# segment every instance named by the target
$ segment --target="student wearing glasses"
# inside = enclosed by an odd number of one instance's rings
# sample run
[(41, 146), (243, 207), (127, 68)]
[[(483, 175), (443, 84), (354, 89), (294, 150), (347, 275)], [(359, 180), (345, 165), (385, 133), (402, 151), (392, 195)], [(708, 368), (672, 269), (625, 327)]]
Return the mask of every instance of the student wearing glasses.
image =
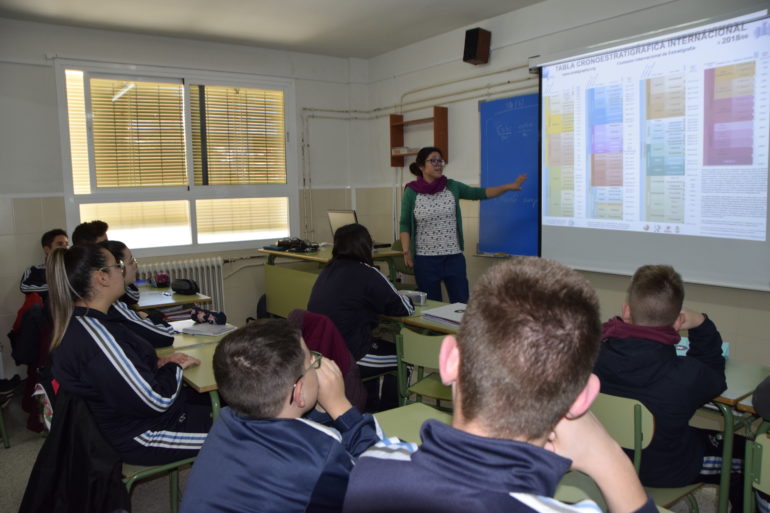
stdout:
[(201, 362), (183, 353), (173, 353), (159, 358), (150, 342), (138, 332), (132, 322), (116, 312), (112, 305), (124, 294), (124, 264), (103, 247), (87, 244), (52, 251), (47, 266), (50, 304), (53, 321), (53, 333), (51, 345), (52, 374), (62, 390), (85, 399), (97, 425), (107, 441), (113, 446), (125, 463), (143, 465), (163, 464), (195, 455), (202, 445), (211, 424), (211, 408), (206, 395), (196, 393), (182, 386), (182, 370)]
[[(371, 415), (361, 414), (345, 397), (342, 373), (333, 361), (309, 351), (298, 330), (287, 321), (275, 319), (254, 322), (226, 336), (218, 345), (213, 358), (213, 368), (220, 394), (229, 406), (222, 409), (194, 465), (186, 486), (181, 509), (183, 513), (210, 512), (271, 512), (340, 511), (354, 458), (379, 440), (377, 425)], [(319, 405), (333, 421), (334, 429), (314, 421)]]
[(138, 302), (139, 292), (134, 283), (137, 277), (138, 261), (133, 256), (130, 249), (122, 242), (113, 240), (99, 242), (98, 246), (108, 249), (116, 260), (124, 263), (124, 274), (125, 294), (110, 307), (110, 315), (119, 315), (127, 321), (129, 326), (133, 327), (141, 336), (147, 340), (156, 348), (166, 347), (172, 345), (174, 329), (169, 325), (161, 323), (156, 323), (143, 312), (134, 310), (129, 306)]
[(407, 183), (403, 195), (400, 222), (400, 237), (405, 265), (414, 268), (417, 285), (420, 290), (427, 293), (428, 300), (442, 300), (441, 281), (446, 285), (450, 303), (458, 302), (467, 303), (469, 293), (465, 259), (462, 252), (464, 248), (460, 199), (479, 200), (494, 198), (508, 191), (519, 191), (527, 176), (521, 173), (514, 182), (488, 188), (472, 187), (452, 179), (447, 179), (443, 174), (445, 162), (441, 150), (435, 147), (424, 147), (418, 153), (415, 161), (409, 167), (411, 173), (416, 176), (417, 180)]

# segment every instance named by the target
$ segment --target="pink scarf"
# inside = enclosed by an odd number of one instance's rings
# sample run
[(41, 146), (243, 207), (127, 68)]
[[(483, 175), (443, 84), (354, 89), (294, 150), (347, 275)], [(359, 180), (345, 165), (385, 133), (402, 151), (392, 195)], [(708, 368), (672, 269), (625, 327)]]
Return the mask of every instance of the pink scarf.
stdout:
[(448, 179), (442, 175), (440, 178), (431, 183), (426, 182), (423, 177), (420, 177), (416, 180), (408, 183), (405, 185), (420, 194), (435, 194), (442, 191), (445, 187)]
[(657, 326), (653, 327), (645, 326), (639, 326), (626, 323), (619, 317), (615, 317), (603, 324), (603, 333), (602, 338), (635, 338), (651, 340), (667, 345), (673, 345), (680, 341), (679, 333), (671, 326)]

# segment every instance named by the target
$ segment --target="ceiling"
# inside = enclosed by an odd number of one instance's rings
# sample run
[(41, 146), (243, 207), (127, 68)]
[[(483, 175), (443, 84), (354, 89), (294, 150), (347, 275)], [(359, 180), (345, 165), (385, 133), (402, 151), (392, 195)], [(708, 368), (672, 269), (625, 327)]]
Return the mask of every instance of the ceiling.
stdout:
[(480, 22), (486, 19), (536, 3), (543, 0), (121, 0), (0, 0), (0, 16), (69, 25), (234, 43), (341, 57), (370, 58), (430, 37)]

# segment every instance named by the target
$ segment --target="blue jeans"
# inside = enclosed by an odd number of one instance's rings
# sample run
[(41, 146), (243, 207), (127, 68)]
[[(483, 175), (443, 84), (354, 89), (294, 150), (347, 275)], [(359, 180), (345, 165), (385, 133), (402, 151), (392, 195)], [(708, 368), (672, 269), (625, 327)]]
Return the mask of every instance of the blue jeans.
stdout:
[(414, 271), (418, 289), (426, 293), (428, 299), (442, 301), (441, 281), (445, 284), (449, 297), (449, 303), (467, 303), (469, 295), (469, 289), (466, 271), (466, 263), (463, 253), (450, 255), (428, 256), (416, 255), (414, 259)]

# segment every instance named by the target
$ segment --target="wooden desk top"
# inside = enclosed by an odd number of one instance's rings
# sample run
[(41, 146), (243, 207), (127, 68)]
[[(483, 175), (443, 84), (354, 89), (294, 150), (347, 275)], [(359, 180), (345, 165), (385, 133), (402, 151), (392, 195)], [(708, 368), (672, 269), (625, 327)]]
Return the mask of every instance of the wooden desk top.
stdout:
[(214, 377), (213, 366), (213, 358), (214, 352), (218, 344), (216, 343), (208, 343), (206, 344), (185, 347), (182, 352), (198, 359), (201, 361), (201, 365), (189, 367), (183, 371), (184, 380), (191, 388), (200, 393), (209, 392), (218, 388)]
[(190, 295), (186, 295), (175, 293), (169, 288), (157, 288), (153, 287), (148, 284), (142, 284), (137, 286), (140, 292), (140, 297), (138, 303), (132, 307), (136, 310), (141, 310), (199, 303), (210, 303), (213, 298), (199, 293)]
[(425, 305), (415, 307), (415, 311), (412, 315), (403, 317), (391, 316), (381, 316), (381, 317), (399, 322), (406, 325), (429, 329), (440, 333), (453, 334), (457, 334), (457, 328), (427, 318), (422, 315), (423, 311), (439, 307), (448, 305), (449, 303), (431, 300), (427, 300)]
[(749, 362), (743, 362), (728, 358), (726, 362), (725, 372), (727, 384), (727, 389), (717, 398), (713, 400), (736, 408), (745, 398), (750, 397), (757, 385), (763, 381), (770, 373), (770, 367), (766, 367), (761, 365)]
[[(278, 257), (283, 257), (302, 260), (312, 261), (322, 263), (327, 263), (332, 257), (332, 246), (319, 247), (318, 251), (308, 253), (300, 252), (292, 252), (275, 250), (263, 248), (257, 251), (261, 253)], [(402, 257), (401, 251), (396, 251), (389, 249), (374, 249), (373, 256), (374, 260), (381, 259), (385, 259), (397, 257)]]

